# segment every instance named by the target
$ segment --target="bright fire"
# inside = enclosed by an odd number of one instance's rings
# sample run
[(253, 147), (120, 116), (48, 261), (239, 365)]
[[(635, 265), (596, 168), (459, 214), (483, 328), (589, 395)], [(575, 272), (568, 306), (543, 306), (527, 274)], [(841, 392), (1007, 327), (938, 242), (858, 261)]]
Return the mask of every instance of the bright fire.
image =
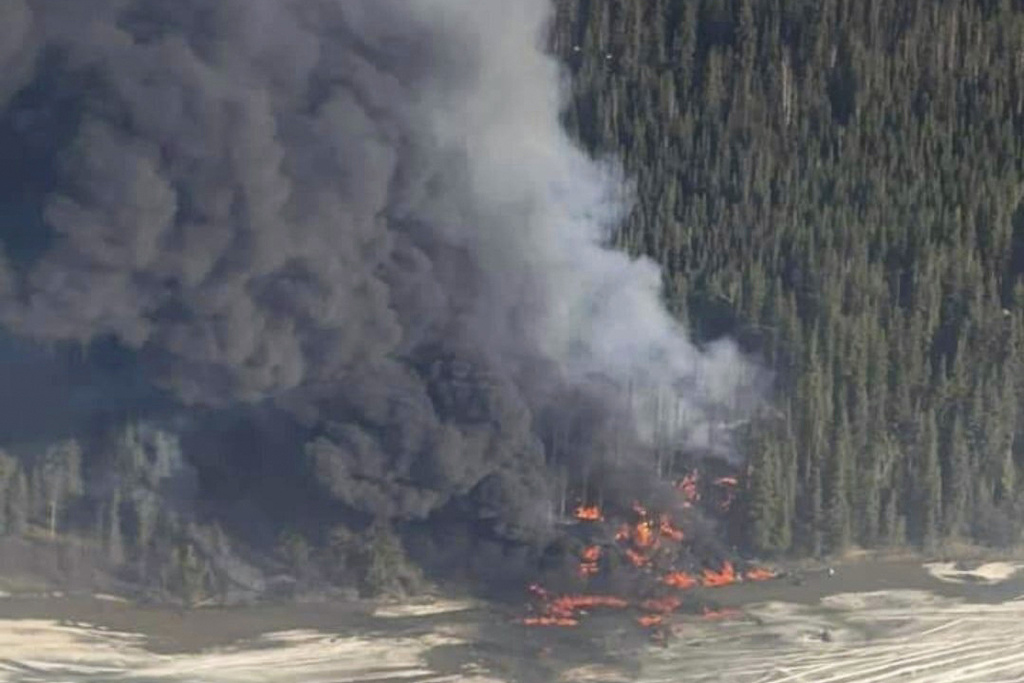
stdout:
[(687, 573), (682, 571), (676, 571), (666, 574), (662, 579), (662, 583), (672, 587), (684, 590), (696, 587), (699, 583), (698, 579)]
[(671, 518), (668, 515), (664, 514), (660, 516), (659, 528), (659, 532), (661, 536), (668, 538), (676, 542), (682, 542), (685, 538), (685, 533), (680, 529), (673, 526)]
[(754, 568), (746, 571), (743, 575), (744, 579), (750, 581), (763, 581), (776, 578), (776, 573), (770, 570), (762, 568)]
[(679, 608), (682, 604), (682, 600), (677, 596), (665, 596), (667, 597), (646, 600), (641, 603), (641, 608), (646, 611), (656, 613), (660, 613), (664, 614), (673, 612)]
[(698, 473), (693, 471), (684, 476), (684, 478), (677, 483), (676, 488), (682, 494), (684, 499), (683, 503), (684, 507), (691, 507), (700, 500), (698, 488)]
[[(725, 561), (718, 567), (691, 572), (681, 569), (687, 536), (683, 528), (677, 525), (678, 518), (669, 513), (652, 512), (639, 502), (634, 502), (623, 518), (615, 519), (614, 535), (616, 546), (586, 545), (579, 550), (577, 574), (581, 582), (587, 582), (601, 573), (604, 560), (610, 555), (622, 558), (649, 577), (643, 597), (628, 599), (612, 595), (588, 594), (553, 595), (538, 585), (529, 587), (534, 596), (532, 614), (520, 621), (525, 625), (571, 627), (579, 625), (583, 616), (593, 609), (630, 609), (635, 611), (635, 620), (641, 627), (652, 627), (652, 634), (657, 635), (667, 620), (684, 603), (680, 592), (700, 587), (712, 589), (744, 581), (762, 581), (775, 578), (777, 573), (764, 568), (748, 567), (739, 572), (731, 561)], [(738, 494), (741, 481), (735, 476), (723, 476), (711, 480), (714, 496), (712, 506), (726, 512)], [(698, 470), (693, 470), (675, 484), (680, 496), (675, 509), (692, 507), (701, 500)], [(605, 522), (605, 514), (600, 506), (581, 503), (574, 510), (574, 517), (581, 522), (594, 523)], [(737, 610), (703, 607), (703, 616), (707, 619), (726, 619), (740, 614)], [(652, 581), (656, 581), (663, 587), (656, 589)]]
[(660, 547), (663, 538), (680, 544), (685, 538), (685, 533), (674, 525), (672, 518), (667, 514), (661, 514), (655, 522), (646, 509), (636, 501), (633, 505), (633, 511), (638, 520), (633, 524), (622, 524), (617, 531), (615, 537), (618, 542), (629, 546), (625, 551), (627, 558), (635, 567), (643, 567), (651, 564), (651, 552)]
[(625, 555), (632, 565), (638, 568), (644, 567), (650, 564), (650, 559), (641, 553), (636, 551), (631, 548), (627, 548), (625, 551)]
[(702, 574), (701, 584), (705, 587), (712, 588), (729, 585), (737, 581), (737, 577), (733, 566), (730, 561), (724, 562), (721, 570), (717, 571), (709, 569), (705, 569)]
[(641, 548), (647, 548), (652, 546), (655, 541), (650, 522), (645, 520), (639, 523), (634, 527), (633, 540), (635, 544)]
[(581, 559), (577, 574), (584, 579), (597, 574), (599, 571), (599, 562), (602, 552), (601, 547), (596, 545), (585, 547), (581, 554)]
[(595, 505), (591, 506), (581, 505), (574, 510), (574, 515), (578, 520), (587, 521), (602, 521), (604, 518), (599, 506)]
[(615, 596), (599, 595), (571, 595), (553, 596), (542, 587), (534, 583), (528, 589), (541, 601), (540, 616), (530, 617), (521, 620), (524, 625), (533, 626), (560, 626), (569, 627), (578, 625), (580, 616), (586, 613), (586, 609), (601, 608), (624, 609), (630, 605), (626, 600)]

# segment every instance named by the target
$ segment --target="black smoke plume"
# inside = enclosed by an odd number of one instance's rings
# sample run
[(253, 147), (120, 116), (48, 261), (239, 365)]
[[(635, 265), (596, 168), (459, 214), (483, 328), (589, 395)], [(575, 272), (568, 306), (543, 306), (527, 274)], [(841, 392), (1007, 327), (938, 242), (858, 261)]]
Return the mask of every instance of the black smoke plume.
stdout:
[[(0, 7), (0, 307), (8, 397), (13, 412), (0, 421), (5, 440), (23, 439), (29, 414), (42, 430), (69, 430), (92, 413), (131, 414), (150, 409), (208, 427), (230, 417), (231, 427), (212, 430), (188, 457), (243, 481), (262, 475), (261, 492), (302, 479), (287, 466), (313, 474), (322, 492), (356, 515), (420, 521), (454, 503), (509, 537), (530, 537), (550, 525), (556, 470), (575, 476), (608, 460), (639, 457), (621, 443), (642, 444), (667, 423), (675, 440), (710, 446), (719, 423), (748, 407), (752, 370), (729, 343), (698, 350), (661, 306), (658, 268), (603, 247), (628, 203), (627, 185), (613, 164), (596, 162), (574, 146), (559, 125), (563, 73), (543, 48), (552, 8), (547, 0), (5, 0)], [(545, 426), (575, 434), (553, 449)], [(252, 454), (271, 443), (274, 456)]]

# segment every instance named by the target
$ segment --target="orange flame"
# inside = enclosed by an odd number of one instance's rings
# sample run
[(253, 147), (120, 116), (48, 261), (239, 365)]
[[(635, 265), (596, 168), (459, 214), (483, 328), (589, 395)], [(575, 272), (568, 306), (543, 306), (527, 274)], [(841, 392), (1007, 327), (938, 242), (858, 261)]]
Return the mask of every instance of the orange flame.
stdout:
[(762, 568), (754, 568), (745, 572), (743, 576), (745, 580), (754, 581), (761, 581), (770, 580), (776, 578), (776, 573), (770, 570)]
[(638, 523), (634, 528), (633, 540), (636, 545), (641, 548), (648, 548), (655, 544), (655, 539), (650, 521), (645, 520)]
[(596, 545), (585, 547), (581, 554), (581, 561), (578, 570), (578, 574), (581, 578), (585, 579), (598, 573), (599, 571), (599, 562), (602, 551), (601, 547)]
[(673, 612), (682, 605), (682, 600), (676, 596), (665, 596), (667, 597), (645, 600), (641, 605), (642, 610), (649, 612), (665, 614)]
[[(674, 516), (668, 513), (653, 513), (638, 501), (632, 504), (632, 517), (617, 527), (615, 554), (621, 553), (636, 568), (654, 572), (663, 586), (682, 591), (700, 586), (711, 588), (726, 586), (743, 580), (760, 581), (774, 578), (777, 574), (767, 569), (751, 567), (739, 573), (730, 561), (726, 561), (717, 569), (707, 568), (696, 574), (678, 570), (670, 564), (675, 553), (671, 545), (685, 542), (687, 537), (683, 529), (676, 526)], [(548, 593), (542, 586), (535, 584), (529, 587), (535, 598), (531, 615), (519, 621), (528, 626), (577, 626), (590, 608), (624, 609), (631, 607), (638, 611), (637, 621), (641, 626), (654, 627), (652, 633), (657, 636), (665, 619), (682, 605), (682, 598), (676, 594), (639, 601), (629, 600), (611, 595), (557, 595)], [(579, 550), (578, 576), (585, 581), (600, 572), (606, 548), (599, 545), (586, 545)], [(727, 508), (737, 496), (739, 483), (737, 477), (728, 476), (715, 479), (715, 504)], [(685, 507), (700, 500), (699, 473), (695, 469), (676, 484)], [(601, 521), (605, 519), (600, 506), (580, 504), (574, 510), (574, 516), (581, 521)], [(704, 608), (704, 617), (708, 619), (724, 619), (740, 614), (737, 610), (717, 610)]]
[(583, 521), (602, 521), (604, 518), (599, 506), (595, 505), (591, 506), (580, 505), (575, 509), (574, 514), (577, 519)]
[(698, 475), (696, 471), (693, 471), (684, 476), (684, 478), (677, 483), (676, 488), (682, 495), (684, 500), (683, 507), (692, 507), (693, 504), (699, 501), (700, 497), (699, 492), (697, 487), (698, 483)]
[(600, 607), (619, 609), (628, 608), (628, 601), (614, 596), (598, 595), (566, 595), (554, 599), (547, 607), (547, 614), (560, 617), (574, 617), (576, 613), (582, 610)]
[(670, 515), (662, 513), (654, 520), (646, 508), (638, 502), (634, 502), (632, 508), (638, 519), (634, 524), (623, 524), (618, 528), (615, 538), (619, 543), (630, 546), (625, 549), (626, 556), (630, 563), (637, 567), (649, 566), (653, 563), (652, 551), (662, 547), (662, 541), (682, 542), (686, 537), (684, 531), (675, 526)]
[(684, 590), (692, 588), (698, 585), (699, 581), (691, 575), (682, 571), (675, 571), (665, 575), (662, 579), (662, 583), (680, 589)]
[(659, 533), (663, 536), (677, 542), (682, 542), (685, 538), (685, 533), (680, 529), (673, 526), (671, 518), (668, 515), (664, 514), (660, 516)]
[(721, 570), (716, 571), (709, 569), (704, 570), (702, 576), (702, 585), (706, 587), (713, 588), (729, 585), (736, 582), (737, 578), (732, 562), (726, 561), (723, 565)]
[(631, 548), (625, 549), (625, 554), (630, 563), (639, 568), (650, 564), (650, 558), (638, 552)]
[(600, 607), (623, 609), (629, 606), (626, 600), (614, 596), (596, 595), (567, 595), (554, 597), (539, 584), (531, 584), (528, 589), (542, 602), (539, 615), (522, 619), (521, 623), (528, 626), (575, 626), (579, 624), (579, 617), (585, 609)]

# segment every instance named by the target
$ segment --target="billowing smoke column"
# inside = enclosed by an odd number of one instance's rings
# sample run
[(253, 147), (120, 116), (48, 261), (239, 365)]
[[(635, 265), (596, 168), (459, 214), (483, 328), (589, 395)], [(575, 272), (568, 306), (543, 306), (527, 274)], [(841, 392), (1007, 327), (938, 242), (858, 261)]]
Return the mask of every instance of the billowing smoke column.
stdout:
[[(539, 418), (562, 412), (588, 416), (593, 434), (656, 388), (672, 395), (677, 428), (700, 440), (716, 409), (741, 407), (751, 370), (728, 344), (699, 352), (661, 306), (657, 266), (602, 247), (624, 208), (623, 178), (575, 148), (559, 125), (561, 72), (542, 47), (552, 7), (545, 0), (7, 0), (0, 7), (0, 238), (0, 323), (12, 338), (46, 344), (110, 342), (127, 351), (149, 384), (167, 391), (183, 409), (222, 410), (250, 406), (296, 427), (295, 459), (311, 463), (334, 497), (356, 511), (407, 519), (423, 518), (456, 496), (474, 500), (480, 515), (501, 518), (512, 529), (540, 525), (548, 479)], [(600, 439), (558, 455), (571, 464)], [(641, 438), (650, 426), (632, 421)]]

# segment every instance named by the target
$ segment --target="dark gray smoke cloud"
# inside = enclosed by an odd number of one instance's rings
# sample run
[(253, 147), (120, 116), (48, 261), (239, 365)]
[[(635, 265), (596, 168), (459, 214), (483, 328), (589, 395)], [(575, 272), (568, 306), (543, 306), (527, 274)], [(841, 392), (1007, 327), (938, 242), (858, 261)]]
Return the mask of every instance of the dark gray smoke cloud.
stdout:
[(295, 449), (309, 458), (333, 495), (356, 510), (407, 518), (425, 517), (455, 496), (477, 496), (482, 514), (526, 525), (541, 523), (548, 482), (536, 420), (543, 411), (573, 411), (559, 399), (572, 387), (601, 396), (607, 416), (630, 408), (640, 437), (653, 433), (643, 400), (626, 406), (626, 386), (637, 396), (670, 392), (674, 427), (699, 444), (709, 439), (712, 409), (743, 409), (752, 372), (730, 344), (699, 351), (660, 305), (658, 268), (601, 247), (624, 208), (624, 184), (612, 166), (596, 163), (573, 146), (557, 122), (562, 94), (559, 65), (542, 50), (551, 7), (543, 0), (7, 0), (0, 7), (0, 137), (6, 156), (0, 176), (0, 323), (10, 334), (40, 343), (118, 341), (152, 382), (184, 405), (218, 409), (270, 402), (302, 426), (308, 438)]

